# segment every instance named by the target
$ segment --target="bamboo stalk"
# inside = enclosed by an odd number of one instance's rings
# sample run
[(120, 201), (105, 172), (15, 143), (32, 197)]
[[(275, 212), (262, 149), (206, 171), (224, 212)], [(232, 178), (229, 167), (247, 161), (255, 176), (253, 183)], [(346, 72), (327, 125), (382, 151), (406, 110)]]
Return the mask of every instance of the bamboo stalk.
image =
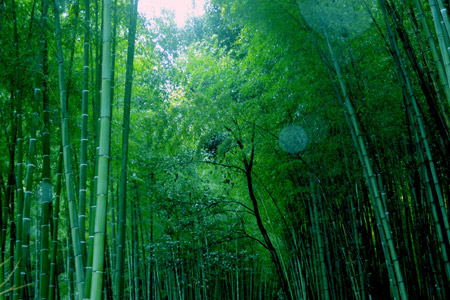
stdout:
[(56, 185), (55, 198), (53, 207), (52, 220), (53, 225), (52, 232), (52, 239), (50, 253), (51, 262), (50, 265), (50, 275), (49, 284), (48, 299), (53, 300), (58, 297), (56, 292), (58, 282), (57, 273), (57, 259), (58, 239), (59, 217), (60, 199), (61, 191), (62, 183), (61, 185), (62, 178), (63, 156), (63, 152), (61, 148), (58, 157), (58, 164), (56, 176)]
[(92, 279), (90, 295), (90, 300), (100, 300), (102, 297), (103, 277), (104, 271), (104, 260), (106, 221), (108, 187), (109, 177), (108, 179), (110, 148), (111, 104), (111, 11), (111, 0), (105, 0), (103, 10), (103, 43), (102, 66), (102, 88), (100, 118), (100, 131), (99, 144), (98, 167), (98, 176), (97, 195), (95, 219), (93, 256), (92, 271)]
[(67, 100), (66, 94), (65, 79), (64, 62), (62, 46), (60, 19), (59, 4), (59, 0), (54, 0), (55, 30), (56, 28), (56, 41), (58, 65), (59, 83), (61, 114), (61, 127), (63, 151), (64, 163), (64, 171), (65, 175), (67, 199), (69, 211), (70, 226), (75, 262), (75, 267), (77, 286), (77, 299), (83, 299), (84, 285), (84, 267), (81, 249), (81, 243), (75, 201), (74, 181), (73, 177), (71, 159), (70, 141), (68, 127)]
[(115, 296), (121, 298), (124, 294), (123, 284), (124, 284), (123, 276), (124, 260), (125, 237), (126, 233), (125, 227), (126, 223), (126, 201), (127, 197), (128, 145), (130, 126), (130, 107), (132, 91), (133, 73), (133, 67), (135, 44), (137, 14), (138, 0), (135, 0), (130, 6), (130, 24), (129, 29), (127, 57), (126, 78), (124, 100), (123, 130), (122, 135), (122, 148), (121, 171), (119, 195), (118, 228), (117, 238), (118, 242), (117, 247), (117, 260), (115, 264), (114, 277), (114, 283), (113, 287)]
[(84, 25), (84, 34), (83, 57), (83, 73), (82, 71), (83, 82), (81, 104), (81, 135), (79, 177), (79, 214), (78, 218), (80, 229), (80, 241), (82, 245), (83, 256), (85, 261), (87, 260), (85, 234), (86, 211), (87, 175), (87, 156), (88, 134), (88, 111), (89, 89), (89, 53), (90, 49), (89, 45), (90, 41), (90, 0), (85, 0), (84, 10), (85, 14)]

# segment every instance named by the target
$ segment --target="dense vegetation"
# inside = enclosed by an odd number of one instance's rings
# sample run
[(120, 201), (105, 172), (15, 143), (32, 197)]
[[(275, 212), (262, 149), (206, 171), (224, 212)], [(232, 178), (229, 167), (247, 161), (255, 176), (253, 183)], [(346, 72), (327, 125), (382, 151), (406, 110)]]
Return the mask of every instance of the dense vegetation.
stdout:
[(137, 14), (137, 0), (31, 1), (0, 0), (0, 158), (0, 300), (9, 299), (402, 299), (450, 299), (449, 159), (450, 57), (450, 25), (447, 0), (211, 0), (203, 16), (190, 18), (183, 28), (177, 26), (171, 11), (149, 21)]

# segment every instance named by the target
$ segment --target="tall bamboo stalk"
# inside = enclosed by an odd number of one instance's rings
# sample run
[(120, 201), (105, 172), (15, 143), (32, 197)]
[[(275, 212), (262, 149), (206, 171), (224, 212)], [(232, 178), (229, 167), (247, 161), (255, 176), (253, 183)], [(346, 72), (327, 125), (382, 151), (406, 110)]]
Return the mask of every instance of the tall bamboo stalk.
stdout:
[(128, 41), (126, 76), (124, 100), (123, 130), (122, 135), (122, 154), (121, 167), (120, 190), (119, 195), (118, 230), (117, 261), (115, 265), (116, 268), (114, 272), (114, 296), (120, 298), (124, 297), (123, 278), (125, 238), (126, 229), (125, 227), (126, 221), (126, 208), (127, 186), (127, 178), (128, 146), (130, 126), (130, 107), (132, 91), (133, 75), (133, 66), (135, 47), (136, 28), (138, 0), (134, 0), (130, 6), (130, 21)]
[[(18, 287), (21, 286), (21, 266), (23, 263), (21, 255), (22, 245), (22, 218), (24, 197), (23, 182), (23, 118), (22, 95), (20, 81), (19, 83), (20, 70), (16, 68), (11, 95), (12, 99), (16, 102), (16, 122), (17, 134), (16, 147), (17, 151), (16, 176), (16, 198), (17, 202), (16, 209), (16, 236), (14, 251), (11, 248), (12, 253), (14, 253), (14, 263), (11, 266), (13, 270), (14, 266), (18, 266), (18, 268), (14, 275), (14, 287)], [(16, 5), (15, 0), (12, 0), (11, 3), (13, 22), (14, 54), (19, 58), (19, 38), (17, 26), (17, 22)], [(15, 300), (19, 299), (21, 293), (20, 289), (14, 289), (13, 298)]]
[(419, 0), (413, 0), (414, 5), (418, 12), (418, 17), (421, 23), (423, 29), (425, 33), (433, 59), (436, 64), (440, 81), (442, 85), (447, 101), (450, 103), (450, 89), (449, 82), (447, 79), (444, 67), (443, 60), (443, 56), (439, 56), (438, 46), (437, 46), (424, 12), (422, 4)]
[(359, 128), (360, 127), (352, 104), (349, 98), (346, 85), (342, 77), (342, 73), (329, 38), (328, 33), (323, 20), (321, 20), (322, 26), (322, 31), (327, 45), (328, 51), (332, 59), (332, 64), (343, 98), (344, 102), (342, 103), (350, 121), (349, 128), (354, 138), (355, 146), (358, 150), (362, 166), (366, 175), (367, 184), (371, 192), (373, 207), (379, 228), (380, 237), (385, 240), (384, 244), (388, 251), (385, 254), (386, 261), (393, 266), (393, 272), (395, 276), (395, 282), (391, 281), (392, 290), (395, 294), (397, 284), (399, 291), (399, 295), (401, 299), (407, 299), (407, 293), (402, 270), (400, 266), (396, 248), (393, 238), (390, 221), (387, 217), (387, 212), (383, 203), (377, 181), (373, 170), (372, 163), (369, 157), (363, 137)]
[(64, 63), (60, 21), (59, 2), (58, 0), (54, 0), (55, 30), (56, 28), (56, 42), (58, 66), (59, 84), (61, 115), (61, 128), (64, 163), (64, 169), (66, 185), (67, 201), (68, 202), (70, 225), (75, 263), (75, 267), (77, 286), (77, 299), (83, 299), (84, 285), (84, 267), (82, 253), (77, 211), (75, 201), (75, 197), (74, 180), (72, 170), (71, 157), (70, 142), (68, 126), (67, 99), (66, 95)]
[[(5, 196), (2, 205), (2, 237), (0, 248), (2, 261), (6, 263), (6, 244), (8, 232), (8, 228), (9, 226), (10, 260), (12, 260), (11, 266), (13, 266), (14, 262), (13, 254), (15, 242), (14, 235), (14, 218), (15, 172), (16, 164), (15, 166), (16, 143), (16, 116), (10, 118), (10, 133), (7, 137), (8, 144), (9, 162), (7, 181), (5, 191)], [(13, 115), (15, 104), (13, 93), (11, 93), (10, 100), (10, 111)], [(0, 269), (0, 275), (4, 278), (7, 265), (5, 264), (1, 264)], [(1, 300), (5, 300), (6, 294), (2, 294), (0, 297)]]
[(86, 222), (86, 197), (87, 187), (86, 183), (87, 179), (87, 156), (88, 134), (88, 112), (89, 90), (89, 53), (90, 49), (89, 45), (90, 41), (90, 0), (85, 0), (85, 4), (84, 34), (83, 61), (83, 81), (81, 105), (81, 135), (80, 156), (79, 191), (79, 213), (80, 239), (82, 246), (83, 255), (86, 259), (85, 222)]
[[(440, 245), (443, 262), (448, 281), (450, 281), (450, 264), (445, 240), (450, 242), (450, 231), (449, 222), (439, 181), (432, 156), (421, 112), (419, 108), (407, 70), (401, 57), (400, 51), (395, 38), (393, 31), (389, 22), (387, 9), (385, 0), (379, 0), (380, 5), (383, 13), (390, 43), (398, 75), (402, 86), (407, 108), (409, 112), (410, 117), (415, 124), (419, 150), (423, 156), (426, 163), (426, 169), (424, 174), (427, 178), (430, 172), (429, 186), (435, 191), (430, 191), (428, 198), (432, 207), (435, 206), (434, 193), (436, 194), (437, 201), (439, 209), (433, 208), (433, 217)], [(444, 228), (441, 228), (439, 220), (442, 220)]]
[(50, 204), (52, 201), (50, 154), (50, 110), (47, 80), (48, 72), (47, 34), (48, 10), (49, 1), (45, 0), (42, 3), (41, 27), (42, 33), (42, 37), (40, 42), (41, 52), (42, 76), (41, 82), (42, 90), (43, 116), (43, 129), (41, 132), (42, 136), (43, 152), (42, 159), (43, 163), (42, 172), (42, 183), (41, 190), (42, 194), (41, 207), (41, 241), (40, 260), (39, 297), (42, 299), (47, 299), (50, 291), (49, 285), (50, 280), (49, 279), (51, 267), (48, 257), (49, 249), (50, 215)]
[[(450, 55), (448, 51), (450, 45), (448, 45), (447, 40), (445, 36), (446, 32), (442, 24), (443, 22), (436, 0), (429, 0), (429, 3), (432, 14), (435, 27), (435, 31), (437, 35), (438, 41), (439, 46), (446, 76), (446, 78), (441, 78), (441, 80), (445, 80), (448, 85), (450, 82)], [(449, 103), (450, 105), (450, 99), (448, 98)]]
[[(94, 136), (93, 140), (94, 148), (94, 174), (91, 185), (89, 224), (89, 233), (87, 249), (86, 274), (85, 275), (86, 282), (84, 296), (86, 298), (90, 298), (92, 277), (92, 267), (94, 252), (94, 243), (96, 207), (96, 200), (98, 184), (98, 172), (99, 138), (100, 122), (99, 111), (101, 91), (100, 91), (102, 67), (101, 59), (102, 55), (101, 51), (102, 47), (101, 38), (99, 34), (99, 14), (104, 7), (99, 8), (99, 4), (102, 0), (94, 0), (95, 6), (95, 15), (94, 22), (95, 34), (93, 39), (95, 45), (95, 58), (92, 63), (95, 67), (92, 72), (91, 81), (95, 86), (92, 101)], [(103, 29), (103, 25), (102, 25), (100, 33)], [(94, 47), (90, 47), (91, 51)]]
[(103, 10), (103, 34), (102, 87), (100, 119), (99, 157), (98, 158), (98, 178), (94, 238), (92, 280), (90, 298), (92, 300), (100, 300), (102, 296), (104, 261), (105, 238), (106, 218), (107, 207), (109, 159), (110, 146), (111, 104), (111, 44), (111, 0), (105, 0)]
[(61, 183), (62, 179), (63, 157), (63, 152), (61, 147), (58, 157), (58, 164), (56, 176), (56, 186), (54, 202), (52, 214), (52, 239), (50, 251), (50, 257), (51, 261), (50, 266), (50, 276), (49, 283), (48, 300), (54, 300), (57, 294), (56, 291), (58, 282), (57, 277), (57, 260), (58, 238), (59, 218), (61, 191), (62, 184)]
[(310, 182), (311, 193), (313, 205), (313, 213), (312, 217), (315, 225), (315, 234), (317, 241), (319, 260), (320, 283), (320, 294), (322, 295), (322, 299), (326, 300), (330, 300), (330, 295), (325, 258), (324, 251), (324, 245), (320, 221), (320, 217), (321, 213), (318, 206), (318, 195), (316, 195), (316, 190), (314, 182), (314, 179), (311, 179)]
[[(22, 260), (21, 269), (22, 275), (27, 277), (22, 279), (22, 283), (27, 283), (32, 281), (29, 266), (30, 253), (29, 252), (30, 231), (31, 215), (30, 217), (31, 207), (31, 200), (33, 193), (33, 177), (36, 163), (35, 159), (36, 149), (36, 129), (38, 124), (37, 111), (36, 105), (32, 105), (35, 107), (32, 117), (32, 127), (30, 131), (29, 148), (26, 168), (25, 187), (25, 193), (22, 217), (22, 241), (21, 262)], [(34, 103), (36, 104), (42, 102), (41, 97), (42, 94), (40, 88), (35, 88)], [(31, 295), (31, 289), (27, 289), (29, 298)]]

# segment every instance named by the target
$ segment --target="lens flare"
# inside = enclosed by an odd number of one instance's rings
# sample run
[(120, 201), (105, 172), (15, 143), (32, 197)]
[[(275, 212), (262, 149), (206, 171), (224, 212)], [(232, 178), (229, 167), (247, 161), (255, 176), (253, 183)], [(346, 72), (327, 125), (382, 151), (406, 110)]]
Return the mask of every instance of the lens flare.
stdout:
[(279, 135), (279, 144), (282, 149), (287, 152), (291, 154), (295, 154), (299, 153), (305, 149), (308, 142), (307, 135), (303, 128), (297, 125), (288, 125), (282, 129)]

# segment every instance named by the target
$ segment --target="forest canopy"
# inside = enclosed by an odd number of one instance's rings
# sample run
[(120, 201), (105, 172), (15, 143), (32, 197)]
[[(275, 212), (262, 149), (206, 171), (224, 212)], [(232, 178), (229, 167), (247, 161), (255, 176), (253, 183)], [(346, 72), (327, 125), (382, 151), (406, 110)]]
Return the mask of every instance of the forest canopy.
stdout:
[(447, 0), (211, 0), (204, 2), (204, 13), (191, 16), (180, 26), (173, 11), (167, 10), (150, 18), (138, 12), (138, 0), (22, 0), (0, 0), (0, 258), (0, 300), (39, 299), (187, 299), (450, 299), (449, 153), (450, 105), (450, 25)]

